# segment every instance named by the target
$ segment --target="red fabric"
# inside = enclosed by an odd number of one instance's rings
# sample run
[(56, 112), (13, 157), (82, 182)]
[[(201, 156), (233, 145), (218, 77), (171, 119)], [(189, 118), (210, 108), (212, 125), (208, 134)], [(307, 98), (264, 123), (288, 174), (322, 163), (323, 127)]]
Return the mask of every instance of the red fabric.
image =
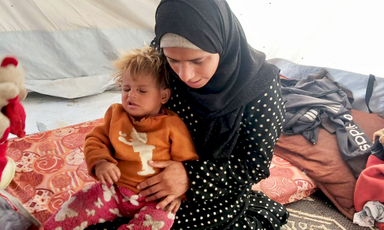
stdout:
[(2, 173), (7, 163), (8, 162), (6, 157), (6, 153), (8, 142), (3, 142), (5, 143), (0, 144), (0, 179), (1, 181)]
[(16, 60), (14, 57), (5, 57), (2, 62), (1, 65), (1, 67), (5, 67), (11, 64), (15, 66), (19, 65), (18, 64), (17, 58)]
[(369, 156), (369, 157), (367, 161), (366, 168), (370, 167), (371, 166), (379, 164), (383, 164), (384, 162), (384, 161), (383, 161), (377, 157), (373, 155)]
[(6, 128), (3, 134), (3, 135), (0, 140), (0, 143), (4, 143), (7, 139), (9, 135), (10, 131), (10, 127), (9, 127), (7, 128)]
[(18, 96), (15, 97), (15, 98), (8, 100), (8, 105), (5, 106), (2, 111), (4, 112), (5, 116), (7, 116), (10, 121), (10, 127), (9, 127), (4, 131), (3, 135), (0, 140), (0, 179), (2, 175), (2, 173), (7, 163), (6, 154), (7, 146), (8, 142), (6, 141), (8, 137), (9, 133), (16, 135), (21, 138), (25, 136), (25, 124), (26, 114), (24, 109), (18, 98)]
[(354, 199), (354, 203), (356, 212), (360, 212), (368, 201), (379, 201), (380, 203), (384, 203), (384, 162), (377, 157), (373, 155), (371, 155), (368, 160), (366, 169), (364, 169), (357, 181), (355, 189)]
[(355, 192), (354, 201), (355, 208), (357, 212), (362, 211), (363, 207), (369, 201), (379, 201), (380, 203), (384, 203), (384, 164), (380, 164), (376, 165), (373, 165), (365, 169), (361, 174), (356, 184)]
[[(129, 222), (122, 224), (118, 229), (162, 229), (160, 230), (170, 229), (174, 221), (170, 216), (169, 212), (161, 209), (156, 209), (157, 201), (146, 202), (144, 197), (140, 197), (135, 193), (129, 189), (112, 185), (105, 186), (98, 182), (87, 189), (80, 190), (72, 196), (64, 206), (53, 214), (44, 224), (44, 229), (48, 230), (59, 229), (79, 229), (79, 225), (83, 229), (100, 222), (100, 218), (106, 221), (111, 221), (122, 215), (129, 218)], [(110, 194), (114, 192), (113, 198), (110, 196), (105, 196), (105, 192)], [(98, 210), (90, 215), (90, 210)], [(118, 214), (110, 210), (119, 210)]]
[(8, 104), (5, 108), (5, 115), (9, 118), (10, 122), (10, 132), (15, 135), (16, 135), (21, 138), (25, 136), (25, 126), (26, 114), (24, 109), (18, 98), (20, 96), (16, 96), (15, 98), (8, 100)]
[[(359, 212), (363, 210), (365, 204), (370, 201), (377, 201), (383, 204), (384, 202), (384, 192), (383, 194), (384, 186), (384, 161), (374, 155), (370, 155), (367, 162), (366, 167), (362, 172), (359, 177), (356, 184), (354, 196), (354, 203), (356, 212)], [(384, 223), (376, 222), (376, 226), (381, 230), (384, 230)]]

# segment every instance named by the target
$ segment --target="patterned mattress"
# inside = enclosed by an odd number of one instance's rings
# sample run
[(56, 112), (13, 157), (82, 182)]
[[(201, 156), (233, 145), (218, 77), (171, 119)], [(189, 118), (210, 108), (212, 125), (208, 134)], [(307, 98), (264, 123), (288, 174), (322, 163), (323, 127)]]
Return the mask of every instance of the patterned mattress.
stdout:
[[(26, 209), (42, 223), (78, 190), (89, 184), (95, 183), (94, 179), (88, 175), (84, 159), (83, 150), (84, 139), (87, 133), (95, 126), (101, 123), (103, 119), (96, 120), (87, 122), (58, 129), (29, 135), (23, 138), (14, 138), (9, 140), (7, 152), (7, 156), (11, 157), (16, 163), (16, 172), (12, 181), (6, 189), (6, 191), (19, 199)], [(271, 166), (271, 176), (253, 187), (254, 189), (261, 190), (271, 198), (284, 204), (293, 202), (304, 198), (314, 193), (318, 188), (314, 181), (307, 176), (299, 169), (280, 157), (274, 156)]]

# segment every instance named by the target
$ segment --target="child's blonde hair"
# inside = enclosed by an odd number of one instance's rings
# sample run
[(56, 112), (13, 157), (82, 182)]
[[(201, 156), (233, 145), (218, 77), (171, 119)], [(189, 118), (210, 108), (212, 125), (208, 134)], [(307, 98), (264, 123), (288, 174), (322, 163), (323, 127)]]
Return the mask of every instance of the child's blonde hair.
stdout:
[(146, 76), (150, 76), (155, 80), (157, 85), (162, 89), (169, 88), (168, 74), (167, 74), (165, 66), (165, 60), (162, 54), (158, 51), (153, 48), (145, 45), (142, 49), (134, 49), (124, 53), (122, 53), (119, 59), (113, 62), (114, 67), (118, 70), (115, 74), (114, 79), (118, 87), (121, 87), (123, 74), (127, 72), (134, 80), (138, 77)]

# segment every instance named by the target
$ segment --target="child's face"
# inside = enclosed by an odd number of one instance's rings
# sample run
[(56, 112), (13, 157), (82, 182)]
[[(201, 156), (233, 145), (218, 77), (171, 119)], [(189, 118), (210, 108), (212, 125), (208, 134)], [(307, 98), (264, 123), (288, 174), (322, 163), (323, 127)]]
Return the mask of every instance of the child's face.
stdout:
[(140, 76), (133, 80), (129, 73), (123, 73), (122, 80), (122, 105), (126, 112), (137, 119), (140, 119), (146, 116), (155, 115), (159, 114), (162, 105), (169, 99), (170, 89), (161, 89), (156, 83), (151, 76), (145, 76), (147, 75)]

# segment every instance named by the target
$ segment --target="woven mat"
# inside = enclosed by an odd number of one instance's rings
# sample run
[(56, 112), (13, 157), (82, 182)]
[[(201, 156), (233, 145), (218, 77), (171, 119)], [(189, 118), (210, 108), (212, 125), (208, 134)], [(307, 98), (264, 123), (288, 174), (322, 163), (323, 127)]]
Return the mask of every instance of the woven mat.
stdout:
[(282, 227), (282, 230), (361, 230), (378, 229), (374, 228), (361, 227), (355, 224), (350, 220), (339, 212), (326, 196), (319, 190), (318, 191), (306, 198), (290, 204), (284, 205), (290, 213), (290, 216), (287, 224)]

